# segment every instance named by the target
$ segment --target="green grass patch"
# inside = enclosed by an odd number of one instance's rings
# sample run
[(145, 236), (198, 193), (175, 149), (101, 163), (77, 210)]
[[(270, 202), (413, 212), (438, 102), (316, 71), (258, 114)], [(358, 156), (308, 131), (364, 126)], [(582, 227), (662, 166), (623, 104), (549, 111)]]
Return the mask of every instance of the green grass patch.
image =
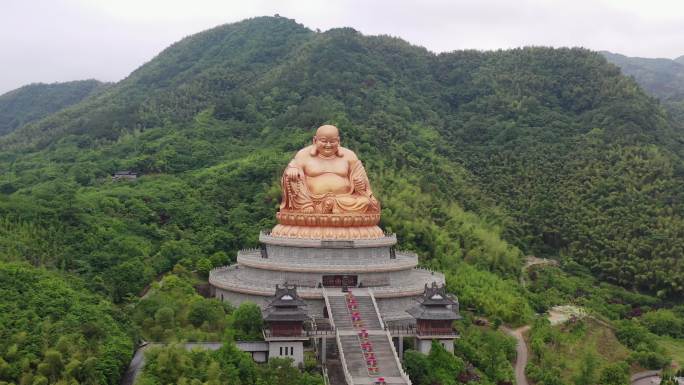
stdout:
[(629, 349), (621, 344), (611, 329), (587, 317), (587, 319), (552, 327), (546, 320), (540, 320), (535, 323), (527, 338), (530, 349), (530, 364), (528, 368), (528, 377), (539, 384), (549, 383), (573, 384), (581, 372), (588, 366), (594, 366), (593, 372), (596, 376), (606, 367), (615, 363), (624, 362), (630, 355)]
[(684, 339), (677, 339), (667, 336), (658, 336), (656, 339), (657, 344), (664, 349), (667, 354), (671, 356), (673, 360), (680, 366), (684, 366)]

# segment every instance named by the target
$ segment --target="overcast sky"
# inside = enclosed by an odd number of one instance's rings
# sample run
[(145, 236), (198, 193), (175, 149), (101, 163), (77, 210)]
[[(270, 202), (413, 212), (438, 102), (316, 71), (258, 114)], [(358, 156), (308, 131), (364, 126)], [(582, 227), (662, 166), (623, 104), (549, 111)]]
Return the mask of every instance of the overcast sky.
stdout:
[(350, 26), (366, 34), (390, 34), (437, 52), (469, 48), (486, 50), (530, 45), (561, 46), (581, 46), (596, 50), (608, 50), (632, 56), (675, 58), (684, 54), (684, 0), (574, 0), (570, 1), (532, 0), (414, 0), (321, 0), (317, 1), (267, 0), (234, 1), (224, 0), (0, 0), (0, 94), (32, 82), (52, 82), (94, 78), (105, 81), (118, 81), (172, 43), (186, 36), (218, 25), (256, 16), (277, 14), (294, 19), (310, 28), (325, 30), (336, 27)]

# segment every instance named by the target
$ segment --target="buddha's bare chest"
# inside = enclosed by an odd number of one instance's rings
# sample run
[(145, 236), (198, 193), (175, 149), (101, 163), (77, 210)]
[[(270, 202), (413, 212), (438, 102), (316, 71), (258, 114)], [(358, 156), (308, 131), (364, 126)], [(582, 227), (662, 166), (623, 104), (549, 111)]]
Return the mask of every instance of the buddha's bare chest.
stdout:
[(342, 158), (327, 159), (313, 158), (304, 166), (304, 171), (307, 176), (315, 177), (327, 173), (333, 173), (343, 177), (347, 177), (349, 170), (349, 165), (348, 161)]

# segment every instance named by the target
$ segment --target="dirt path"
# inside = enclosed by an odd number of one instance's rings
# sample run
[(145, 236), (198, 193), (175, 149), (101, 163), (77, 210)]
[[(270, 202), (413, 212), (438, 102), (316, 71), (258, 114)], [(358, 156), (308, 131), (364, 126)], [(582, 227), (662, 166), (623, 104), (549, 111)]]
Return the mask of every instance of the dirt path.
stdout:
[(529, 385), (525, 374), (525, 370), (528, 360), (528, 349), (523, 334), (530, 329), (530, 324), (516, 329), (511, 329), (504, 326), (500, 328), (505, 332), (516, 339), (517, 343), (516, 348), (517, 353), (515, 365), (515, 373), (516, 385)]
[(650, 371), (645, 371), (633, 374), (630, 378), (630, 383), (633, 385), (651, 385), (660, 383), (660, 370), (648, 370)]

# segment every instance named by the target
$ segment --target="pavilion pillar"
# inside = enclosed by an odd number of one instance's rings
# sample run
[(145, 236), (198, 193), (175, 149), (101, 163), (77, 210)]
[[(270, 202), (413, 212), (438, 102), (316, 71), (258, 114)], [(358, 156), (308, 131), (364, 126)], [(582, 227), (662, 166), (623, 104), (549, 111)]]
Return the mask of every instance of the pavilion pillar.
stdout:
[(398, 338), (398, 352), (399, 358), (402, 362), (403, 360), (403, 336), (400, 335)]

